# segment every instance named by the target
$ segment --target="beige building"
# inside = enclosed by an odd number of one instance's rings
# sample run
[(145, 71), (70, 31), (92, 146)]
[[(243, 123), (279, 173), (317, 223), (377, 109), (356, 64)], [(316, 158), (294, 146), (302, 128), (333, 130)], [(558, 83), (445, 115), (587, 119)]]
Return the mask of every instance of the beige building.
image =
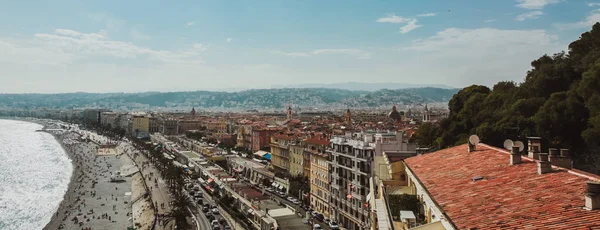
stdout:
[(303, 154), (304, 150), (303, 143), (301, 142), (289, 146), (290, 158), (290, 172), (291, 176), (303, 176), (304, 174), (304, 163), (305, 165)]
[(132, 118), (132, 125), (131, 132), (134, 136), (139, 137), (147, 137), (149, 133), (149, 118), (144, 114), (139, 114), (137, 115), (133, 115)]
[(295, 144), (295, 137), (282, 134), (272, 135), (270, 144), (271, 150), (271, 161), (273, 168), (276, 172), (289, 172), (290, 168), (290, 147), (289, 149), (290, 144)]
[(312, 208), (318, 212), (323, 214), (326, 218), (330, 218), (329, 193), (329, 186), (330, 182), (329, 178), (328, 161), (329, 157), (326, 151), (327, 146), (329, 145), (329, 141), (326, 138), (314, 137), (304, 141), (306, 145), (307, 151), (311, 151), (310, 162), (311, 166), (310, 173), (310, 204)]

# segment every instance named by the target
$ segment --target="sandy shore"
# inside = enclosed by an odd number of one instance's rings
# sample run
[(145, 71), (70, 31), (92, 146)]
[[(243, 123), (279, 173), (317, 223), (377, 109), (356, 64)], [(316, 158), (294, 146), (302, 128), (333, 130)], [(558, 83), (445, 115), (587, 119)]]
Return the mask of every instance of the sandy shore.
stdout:
[(90, 229), (94, 230), (105, 229), (125, 229), (133, 226), (131, 215), (131, 177), (125, 177), (123, 182), (110, 182), (110, 174), (120, 170), (123, 165), (130, 164), (130, 160), (113, 155), (98, 156), (95, 143), (78, 142), (79, 135), (71, 132), (61, 135), (54, 135), (61, 144), (71, 159), (74, 169), (68, 189), (57, 211), (45, 228), (49, 230), (60, 229)]

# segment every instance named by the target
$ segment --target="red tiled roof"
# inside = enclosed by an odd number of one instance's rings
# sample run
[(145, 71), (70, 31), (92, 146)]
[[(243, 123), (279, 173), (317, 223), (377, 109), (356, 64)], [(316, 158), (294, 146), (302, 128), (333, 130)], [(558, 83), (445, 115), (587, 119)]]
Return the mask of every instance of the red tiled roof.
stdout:
[(318, 145), (329, 145), (329, 140), (325, 138), (314, 137), (309, 139), (304, 140), (305, 143), (313, 144)]
[[(588, 229), (592, 227), (600, 227), (600, 210), (589, 211), (583, 209), (584, 205), (585, 182), (591, 179), (600, 180), (598, 176), (591, 177), (574, 171), (555, 167), (553, 172), (541, 175), (537, 174), (537, 164), (529, 158), (523, 157), (523, 163), (513, 166), (509, 165), (509, 155), (506, 151), (480, 144), (475, 152), (468, 153), (466, 144), (406, 159), (405, 162), (452, 221), (460, 229), (476, 228), (481, 229)], [(483, 176), (483, 180), (473, 182), (472, 177)]]

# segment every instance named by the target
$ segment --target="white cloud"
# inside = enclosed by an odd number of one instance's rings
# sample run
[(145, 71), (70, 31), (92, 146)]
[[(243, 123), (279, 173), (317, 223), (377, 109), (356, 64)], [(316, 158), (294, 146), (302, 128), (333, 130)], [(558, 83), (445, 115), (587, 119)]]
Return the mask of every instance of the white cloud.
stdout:
[(583, 29), (581, 28), (591, 29), (592, 25), (593, 25), (597, 22), (600, 22), (600, 10), (592, 10), (584, 20), (578, 22), (570, 23), (558, 23), (554, 24), (554, 26), (561, 30), (576, 29)]
[(497, 19), (487, 19), (489, 20), (484, 20), (485, 23), (489, 23), (497, 21)]
[(411, 20), (411, 18), (407, 18), (401, 17), (394, 15), (389, 15), (389, 16), (382, 18), (377, 19), (376, 22), (383, 23), (397, 23), (395, 24), (403, 23), (407, 22)]
[(400, 28), (400, 32), (403, 33), (407, 33), (411, 31), (420, 27), (422, 27), (422, 25), (417, 25), (417, 19), (413, 19), (410, 21), (404, 26)]
[(193, 21), (189, 21), (191, 22), (187, 22), (187, 26), (192, 26), (196, 23)]
[(515, 19), (517, 21), (524, 21), (530, 19), (536, 19), (540, 17), (540, 16), (544, 14), (543, 12), (539, 11), (533, 11), (531, 12), (530, 12), (518, 15)]
[(48, 50), (65, 54), (70, 57), (69, 61), (73, 60), (100, 57), (109, 57), (121, 59), (146, 59), (152, 61), (180, 63), (197, 64), (202, 63), (198, 51), (193, 50), (187, 51), (177, 51), (155, 50), (148, 48), (137, 46), (130, 42), (126, 42), (108, 39), (107, 37), (98, 33), (84, 33), (72, 30), (58, 29), (51, 33), (41, 33), (35, 34), (35, 43), (31, 44), (37, 49)]
[[(404, 26), (400, 27), (400, 32), (403, 33), (407, 33), (417, 28), (422, 27), (422, 25), (417, 25), (418, 20), (415, 18), (407, 18), (394, 15), (390, 15), (388, 16), (383, 18), (379, 18), (376, 22), (383, 23), (387, 23), (402, 24), (406, 23)], [(425, 14), (417, 15), (417, 17), (422, 17), (435, 16), (435, 14), (433, 13), (427, 13), (429, 14)]]
[(226, 38), (227, 43), (228, 42), (231, 42), (232, 40), (232, 38)]
[(593, 3), (589, 3), (587, 4), (589, 7), (593, 7), (600, 6), (600, 3), (594, 2)]
[(527, 9), (541, 9), (545, 7), (546, 5), (559, 3), (562, 0), (516, 0), (516, 2), (519, 3), (515, 6), (522, 8)]
[[(399, 53), (410, 58), (405, 61), (396, 61), (397, 66), (390, 69), (382, 69), (382, 71), (389, 71), (396, 70), (419, 79), (423, 82), (436, 82), (444, 84), (463, 86), (474, 84), (484, 84), (490, 86), (501, 80), (507, 80), (522, 81), (527, 71), (531, 69), (530, 62), (545, 54), (550, 54), (558, 52), (566, 47), (558, 42), (558, 37), (550, 34), (543, 30), (503, 30), (491, 28), (467, 29), (449, 28), (438, 32), (434, 36), (414, 41), (399, 49)], [(435, 63), (435, 67), (431, 67), (432, 63)]]
[(418, 17), (429, 17), (436, 16), (436, 14), (434, 13), (426, 13), (424, 14), (420, 14), (416, 16)]
[(338, 54), (353, 56), (358, 59), (369, 59), (372, 57), (369, 53), (359, 49), (317, 49), (319, 50), (314, 50), (310, 52), (287, 52), (275, 51), (271, 53), (273, 53), (286, 56), (289, 57), (294, 57), (296, 58), (301, 57), (309, 57), (321, 55), (340, 55)]

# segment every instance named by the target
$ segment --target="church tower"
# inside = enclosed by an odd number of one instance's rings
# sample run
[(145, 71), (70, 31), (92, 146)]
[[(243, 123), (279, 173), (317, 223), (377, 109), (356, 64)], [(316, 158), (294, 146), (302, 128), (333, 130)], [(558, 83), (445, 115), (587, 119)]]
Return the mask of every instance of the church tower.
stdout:
[(347, 109), (347, 111), (345, 115), (345, 123), (348, 125), (352, 124), (352, 122), (351, 113), (349, 109)]
[(290, 120), (292, 119), (293, 111), (291, 105), (289, 105), (287, 109), (287, 119)]
[(426, 103), (424, 110), (423, 118), (423, 122), (429, 122), (431, 118), (430, 117), (430, 111), (429, 111)]

